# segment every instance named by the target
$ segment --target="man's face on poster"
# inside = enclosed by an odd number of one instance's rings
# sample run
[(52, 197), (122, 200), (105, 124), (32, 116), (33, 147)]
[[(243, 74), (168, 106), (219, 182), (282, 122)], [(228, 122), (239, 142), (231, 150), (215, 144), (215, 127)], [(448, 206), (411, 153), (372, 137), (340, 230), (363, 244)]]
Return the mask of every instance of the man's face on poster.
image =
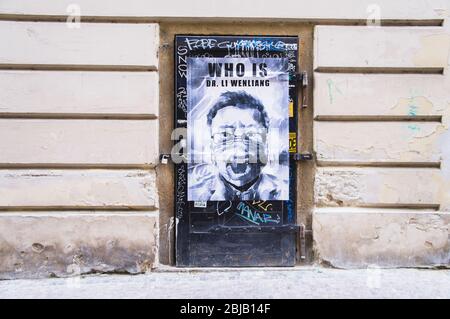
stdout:
[(266, 140), (267, 130), (261, 122), (261, 115), (258, 109), (250, 108), (246, 108), (230, 105), (220, 109), (212, 120), (211, 125), (212, 148), (214, 161), (217, 168), (221, 176), (228, 182), (236, 186), (242, 186), (254, 180), (260, 175), (262, 168), (266, 162), (266, 153), (267, 149)]

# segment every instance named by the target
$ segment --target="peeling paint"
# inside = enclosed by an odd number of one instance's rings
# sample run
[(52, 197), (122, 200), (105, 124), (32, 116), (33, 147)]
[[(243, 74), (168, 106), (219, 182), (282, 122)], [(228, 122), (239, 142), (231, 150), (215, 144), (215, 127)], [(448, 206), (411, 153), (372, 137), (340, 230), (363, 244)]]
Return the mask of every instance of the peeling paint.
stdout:
[(334, 208), (335, 212), (331, 212), (331, 208), (325, 213), (319, 213), (320, 209), (314, 214), (314, 233), (316, 249), (321, 258), (340, 268), (361, 268), (373, 264), (382, 267), (395, 267), (450, 266), (450, 245), (448, 231), (450, 220), (450, 214), (416, 213), (406, 210), (394, 212), (381, 209), (365, 209), (358, 213), (352, 213), (346, 212), (347, 208)]
[(437, 125), (434, 129), (422, 130), (413, 130), (414, 134), (413, 138), (408, 143), (408, 152), (414, 152), (417, 154), (427, 154), (440, 153), (439, 138), (444, 133), (448, 130), (442, 125)]
[(348, 171), (334, 171), (332, 172), (323, 172), (320, 174), (316, 174), (315, 185), (315, 191), (316, 201), (319, 205), (334, 206), (342, 206), (343, 204), (348, 205), (352, 203), (356, 203), (361, 201), (361, 197), (360, 192), (364, 192), (363, 187), (359, 182), (359, 173)]
[(41, 217), (36, 215), (30, 216), (11, 215), (2, 217), (0, 224), (0, 279), (21, 278), (37, 278), (53, 276), (64, 277), (95, 272), (116, 272), (139, 273), (151, 270), (157, 263), (157, 217), (149, 217), (145, 215), (125, 215), (109, 214), (105, 216), (87, 214), (72, 216), (54, 214)]

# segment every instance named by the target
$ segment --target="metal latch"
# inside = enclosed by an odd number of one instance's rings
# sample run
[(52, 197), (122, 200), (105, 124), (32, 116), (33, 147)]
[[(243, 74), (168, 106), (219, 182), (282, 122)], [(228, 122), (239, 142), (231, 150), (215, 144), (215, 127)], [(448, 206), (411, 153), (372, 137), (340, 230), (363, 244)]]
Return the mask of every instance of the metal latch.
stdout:
[(314, 158), (312, 154), (310, 153), (292, 153), (291, 155), (293, 160), (298, 161), (306, 161), (313, 160)]
[(306, 96), (305, 89), (308, 85), (309, 83), (308, 73), (306, 71), (302, 71), (301, 73), (296, 74), (297, 81), (300, 83), (301, 87), (301, 93), (302, 99), (301, 108), (307, 108), (306, 100)]

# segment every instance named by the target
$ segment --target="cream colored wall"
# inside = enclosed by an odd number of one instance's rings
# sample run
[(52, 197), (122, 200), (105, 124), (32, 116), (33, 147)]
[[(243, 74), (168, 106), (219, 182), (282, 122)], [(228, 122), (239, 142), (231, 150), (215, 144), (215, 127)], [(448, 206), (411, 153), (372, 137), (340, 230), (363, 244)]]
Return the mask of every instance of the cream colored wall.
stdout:
[(219, 18), (272, 19), (337, 20), (366, 20), (368, 15), (368, 6), (375, 4), (379, 5), (382, 10), (383, 20), (419, 20), (440, 19), (449, 12), (449, 5), (447, 0), (398, 0), (394, 1), (386, 0), (339, 0), (335, 1), (327, 0), (285, 0), (281, 3), (270, 0), (251, 0), (247, 1), (237, 0), (192, 0), (188, 1), (176, 0), (157, 1), (139, 0), (130, 0), (125, 2), (121, 0), (61, 0), (57, 1), (49, 0), (3, 0), (0, 4), (0, 12), (6, 15), (41, 15), (66, 16), (68, 4), (78, 4), (84, 16), (99, 17), (155, 18)]
[[(312, 22), (316, 24), (314, 52), (314, 148), (317, 158), (315, 185), (315, 209), (313, 218), (316, 258), (340, 267), (363, 267), (369, 264), (385, 266), (424, 266), (449, 264), (450, 166), (450, 95), (449, 91), (450, 5), (447, 0), (378, 1), (383, 27), (365, 27), (370, 0), (312, 1), (285, 0), (282, 4), (271, 1), (224, 1), (66, 0), (1, 0), (0, 12), (0, 144), (0, 278), (9, 278), (73, 274), (79, 272), (125, 270), (139, 273), (158, 265), (158, 200), (154, 168), (158, 161), (159, 78), (158, 74), (159, 22), (232, 20)], [(70, 4), (78, 4), (82, 15), (80, 28), (70, 28), (65, 22)]]
[(319, 257), (338, 267), (360, 267), (372, 264), (380, 266), (429, 266), (450, 264), (449, 228), (450, 218), (450, 75), (449, 70), (450, 26), (448, 16), (442, 27), (385, 27), (343, 26), (317, 26), (315, 32), (315, 78), (314, 97), (315, 119), (315, 147), (318, 163), (315, 185), (315, 197), (316, 207), (313, 220), (316, 249)]
[(119, 271), (140, 272), (153, 268), (158, 262), (158, 199), (154, 166), (158, 163), (158, 109), (159, 105), (158, 72), (159, 26), (155, 24), (105, 23), (82, 23), (79, 28), (71, 28), (64, 22), (0, 21), (0, 137), (0, 278), (37, 277), (54, 275), (61, 276), (96, 271)]

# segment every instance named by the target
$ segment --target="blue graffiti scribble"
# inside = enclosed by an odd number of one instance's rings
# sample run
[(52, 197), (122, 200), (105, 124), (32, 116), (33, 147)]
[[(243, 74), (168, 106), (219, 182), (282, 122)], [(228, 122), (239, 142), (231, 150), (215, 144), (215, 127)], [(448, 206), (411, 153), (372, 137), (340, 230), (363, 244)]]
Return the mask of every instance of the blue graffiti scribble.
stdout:
[(252, 210), (252, 208), (243, 202), (240, 202), (237, 207), (238, 211), (236, 214), (237, 215), (242, 218), (252, 223), (257, 225), (271, 223), (279, 224), (281, 221), (280, 215), (276, 214), (276, 218), (275, 220), (274, 215), (267, 213), (262, 213)]

